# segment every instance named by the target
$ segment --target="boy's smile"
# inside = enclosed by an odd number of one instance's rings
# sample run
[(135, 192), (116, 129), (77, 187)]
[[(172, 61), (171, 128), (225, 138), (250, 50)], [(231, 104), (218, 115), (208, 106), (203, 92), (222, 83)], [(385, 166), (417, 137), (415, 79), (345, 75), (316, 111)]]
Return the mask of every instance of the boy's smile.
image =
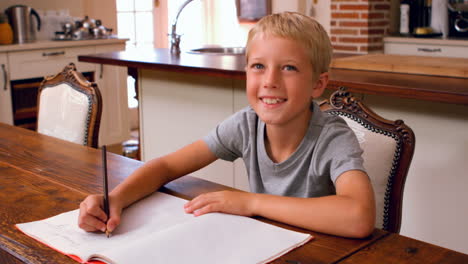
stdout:
[(312, 113), (309, 109), (312, 98), (319, 96), (323, 90), (316, 89), (318, 81), (313, 79), (313, 71), (309, 54), (305, 48), (299, 42), (287, 38), (279, 37), (269, 34), (262, 33), (254, 37), (251, 41), (246, 69), (247, 77), (247, 97), (251, 106), (262, 120), (269, 126), (272, 125), (287, 128), (301, 128), (307, 125)]

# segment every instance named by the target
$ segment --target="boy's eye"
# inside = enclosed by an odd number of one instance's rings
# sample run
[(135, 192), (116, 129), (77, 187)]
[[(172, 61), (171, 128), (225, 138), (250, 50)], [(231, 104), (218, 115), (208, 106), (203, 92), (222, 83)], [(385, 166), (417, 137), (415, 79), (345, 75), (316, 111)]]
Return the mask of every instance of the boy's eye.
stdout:
[(256, 64), (252, 64), (251, 67), (251, 68), (256, 69), (262, 69), (265, 67), (263, 65), (259, 63), (254, 63)]
[(285, 65), (283, 68), (284, 70), (289, 71), (297, 71), (297, 68), (295, 66), (291, 65)]

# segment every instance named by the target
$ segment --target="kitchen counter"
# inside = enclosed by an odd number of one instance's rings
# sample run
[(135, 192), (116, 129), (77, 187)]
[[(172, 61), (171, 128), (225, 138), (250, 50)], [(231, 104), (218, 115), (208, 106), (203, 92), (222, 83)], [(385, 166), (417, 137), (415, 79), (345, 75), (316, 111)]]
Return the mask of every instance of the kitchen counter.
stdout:
[[(379, 72), (359, 70), (331, 69), (328, 89), (337, 89), (341, 86), (346, 86), (350, 91), (368, 94), (380, 95), (456, 104), (468, 105), (468, 79), (462, 78), (445, 77), (410, 74)], [(79, 56), (79, 61), (114, 65), (125, 66), (130, 68), (160, 70), (200, 74), (238, 79), (245, 79), (245, 56), (233, 55), (206, 55), (182, 53), (178, 56), (170, 54), (168, 49), (153, 49), (155, 50), (118, 52)], [(338, 54), (334, 57), (350, 56)]]
[(428, 44), (435, 44), (440, 45), (455, 46), (468, 47), (468, 39), (454, 38), (441, 38), (443, 37), (435, 38), (419, 38), (415, 37), (393, 36), (387, 36), (389, 37), (384, 37), (384, 42), (406, 43)]
[(80, 40), (56, 40), (58, 41), (50, 40), (46, 40), (38, 41), (30, 43), (18, 44), (4, 45), (0, 45), (0, 52), (23, 51), (29, 50), (33, 50), (47, 48), (57, 48), (74, 47), (96, 45), (100, 45), (113, 44), (124, 43), (129, 39), (121, 39), (114, 37), (109, 38), (96, 39)]

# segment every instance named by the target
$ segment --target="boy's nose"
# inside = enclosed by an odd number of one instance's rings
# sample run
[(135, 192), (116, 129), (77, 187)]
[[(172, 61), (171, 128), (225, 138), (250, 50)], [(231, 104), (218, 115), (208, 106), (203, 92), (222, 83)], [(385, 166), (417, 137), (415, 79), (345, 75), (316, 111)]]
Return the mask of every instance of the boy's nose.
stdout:
[(276, 69), (271, 69), (267, 71), (264, 77), (263, 89), (264, 88), (277, 88), (278, 86), (278, 78), (279, 74)]

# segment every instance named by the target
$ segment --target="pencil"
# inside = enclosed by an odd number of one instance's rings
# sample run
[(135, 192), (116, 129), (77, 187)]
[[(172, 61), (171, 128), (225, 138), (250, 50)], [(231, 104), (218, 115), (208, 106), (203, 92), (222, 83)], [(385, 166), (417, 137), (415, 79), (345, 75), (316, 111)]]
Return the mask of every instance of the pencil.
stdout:
[[(108, 188), (108, 182), (107, 163), (107, 154), (106, 147), (104, 144), (102, 147), (102, 157), (103, 177), (103, 184), (104, 188), (103, 192), (104, 202), (103, 200), (104, 212), (105, 212), (107, 217), (106, 223), (107, 225), (107, 221), (110, 217), (109, 208)], [(110, 233), (106, 228), (105, 232), (107, 237), (109, 238), (110, 234)]]

